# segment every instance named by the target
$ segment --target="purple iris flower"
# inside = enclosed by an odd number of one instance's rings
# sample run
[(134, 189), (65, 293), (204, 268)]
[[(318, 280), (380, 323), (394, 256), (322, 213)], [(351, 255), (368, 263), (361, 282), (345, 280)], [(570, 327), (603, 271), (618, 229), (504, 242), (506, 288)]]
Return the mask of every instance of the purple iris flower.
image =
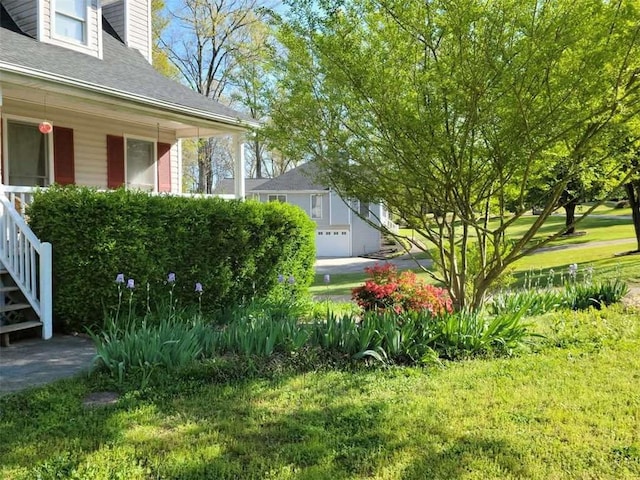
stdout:
[(171, 284), (176, 282), (176, 275), (174, 272), (170, 272), (168, 275), (167, 282)]
[(120, 273), (118, 273), (115, 282), (118, 284), (124, 284), (125, 282), (124, 274)]
[(283, 283), (284, 281), (284, 275), (280, 274), (278, 276), (278, 283)]
[(329, 274), (325, 274), (324, 277), (324, 282), (325, 284), (329, 284), (330, 282), (330, 276)]
[(202, 293), (203, 292), (203, 288), (201, 283), (197, 282), (195, 285), (195, 292), (200, 293)]
[(135, 287), (135, 282), (133, 278), (129, 278), (127, 282), (127, 288), (130, 289), (134, 289)]
[(290, 275), (288, 279), (288, 283), (292, 285), (295, 283), (295, 279), (293, 275)]

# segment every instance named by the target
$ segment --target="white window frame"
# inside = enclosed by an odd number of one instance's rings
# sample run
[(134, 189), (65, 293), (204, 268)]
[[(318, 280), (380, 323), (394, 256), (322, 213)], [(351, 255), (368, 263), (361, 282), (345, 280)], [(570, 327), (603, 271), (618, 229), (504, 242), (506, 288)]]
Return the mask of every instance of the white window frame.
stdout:
[(127, 149), (128, 139), (144, 141), (152, 143), (153, 147), (153, 155), (154, 183), (152, 192), (157, 193), (158, 191), (158, 174), (157, 167), (158, 169), (157, 148), (157, 144), (158, 140), (156, 138), (133, 135), (124, 135), (124, 167), (125, 179), (124, 184), (126, 189), (129, 190), (128, 160)]
[[(371, 203), (367, 202), (358, 201), (358, 213), (360, 217), (367, 219), (371, 219), (371, 213), (372, 215), (371, 208)], [(365, 204), (367, 208), (366, 216), (362, 214), (362, 209)]]
[[(322, 219), (323, 217), (323, 195), (321, 194), (311, 194), (310, 197), (310, 215), (312, 219), (317, 220)], [(319, 202), (320, 215), (315, 217), (314, 212), (313, 203), (314, 197), (319, 197)]]
[[(287, 195), (285, 194), (268, 194), (267, 198), (268, 202), (271, 202), (278, 201), (282, 203), (287, 203)], [(279, 199), (284, 197), (284, 200)]]
[[(30, 117), (26, 117), (8, 114), (2, 114), (2, 136), (2, 166), (3, 176), (8, 185), (10, 176), (8, 145), (9, 141), (8, 132), (8, 123), (12, 121), (21, 123), (32, 124), (37, 127), (43, 120)], [(54, 160), (53, 137), (53, 131), (47, 135), (47, 150), (46, 154), (47, 174), (47, 186), (54, 184)], [(53, 127), (53, 122), (49, 122)]]
[[(57, 0), (53, 0), (51, 6), (51, 38), (64, 42), (72, 43), (78, 45), (85, 46), (89, 46), (90, 20), (90, 7), (93, 0), (82, 0), (84, 3), (84, 7), (85, 17), (83, 18), (72, 16), (66, 13), (58, 12), (57, 5)], [(83, 33), (84, 41), (80, 41), (75, 38), (61, 35), (56, 32), (56, 18), (58, 14), (77, 21), (83, 22)]]

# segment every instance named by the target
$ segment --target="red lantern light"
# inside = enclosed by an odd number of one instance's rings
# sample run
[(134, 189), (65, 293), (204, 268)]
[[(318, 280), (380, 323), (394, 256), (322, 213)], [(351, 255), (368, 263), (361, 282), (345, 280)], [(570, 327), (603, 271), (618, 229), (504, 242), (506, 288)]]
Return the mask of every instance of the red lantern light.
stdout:
[(52, 131), (52, 127), (51, 123), (47, 122), (48, 121), (44, 121), (40, 123), (38, 127), (40, 132), (43, 134), (48, 134)]

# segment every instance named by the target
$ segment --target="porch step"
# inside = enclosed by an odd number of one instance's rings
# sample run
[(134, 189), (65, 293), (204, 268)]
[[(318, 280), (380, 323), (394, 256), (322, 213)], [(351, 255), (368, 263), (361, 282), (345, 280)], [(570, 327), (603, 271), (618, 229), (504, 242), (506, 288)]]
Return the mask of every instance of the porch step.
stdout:
[(19, 287), (15, 286), (0, 286), (0, 294), (5, 293), (7, 293), (20, 290), (19, 289)]
[(27, 303), (17, 303), (13, 304), (7, 304), (3, 306), (0, 306), (0, 313), (25, 309), (30, 308), (31, 308), (31, 305)]
[(1, 346), (6, 347), (10, 346), (9, 333), (22, 330), (38, 327), (42, 326), (42, 322), (36, 321), (27, 321), (14, 324), (0, 326), (0, 342)]

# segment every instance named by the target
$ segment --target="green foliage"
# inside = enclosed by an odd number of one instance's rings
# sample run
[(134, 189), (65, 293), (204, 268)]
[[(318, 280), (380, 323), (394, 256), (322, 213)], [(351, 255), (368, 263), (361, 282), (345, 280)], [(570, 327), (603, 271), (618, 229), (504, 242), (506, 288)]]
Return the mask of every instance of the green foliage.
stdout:
[(544, 329), (545, 342), (558, 342), (532, 354), (444, 363), (440, 368), (346, 368), (324, 353), (308, 349), (294, 356), (275, 355), (266, 359), (225, 356), (153, 377), (145, 389), (125, 384), (115, 405), (88, 408), (82, 405), (86, 394), (114, 387), (104, 376), (83, 376), (0, 397), (0, 479), (112, 479), (145, 480), (156, 478), (189, 480), (206, 479), (407, 479), (600, 479), (637, 480), (640, 476), (638, 429), (638, 385), (640, 330), (637, 315), (616, 307), (582, 312), (567, 310), (532, 319)]
[(495, 315), (500, 315), (510, 312), (519, 311), (524, 308), (524, 313), (528, 316), (539, 315), (553, 311), (563, 309), (585, 310), (592, 307), (598, 309), (618, 302), (628, 293), (628, 287), (626, 283), (618, 279), (579, 283), (571, 283), (559, 288), (546, 288), (540, 289), (530, 288), (518, 291), (498, 294), (491, 301), (487, 308)]
[(527, 289), (518, 291), (506, 293), (501, 293), (494, 296), (488, 306), (488, 309), (495, 315), (499, 315), (508, 312), (518, 311), (526, 306), (525, 314), (528, 316), (540, 315), (566, 306), (566, 297), (564, 292), (560, 290), (544, 289), (540, 290), (536, 289)]
[[(68, 187), (53, 187), (36, 194), (28, 212), (29, 222), (37, 236), (53, 244), (54, 280), (54, 314), (59, 326), (80, 332), (87, 326), (100, 325), (104, 311), (113, 312), (118, 302), (114, 281), (118, 272), (136, 281), (132, 308), (139, 313), (146, 310), (149, 297), (160, 298), (168, 292), (167, 273), (175, 272), (177, 280), (173, 292), (174, 298), (183, 306), (200, 304), (205, 313), (255, 298), (279, 297), (300, 298), (313, 280), (313, 266), (315, 259), (314, 224), (302, 210), (289, 204), (228, 201), (212, 198), (186, 198), (167, 196), (150, 196), (144, 193), (121, 190), (105, 193), (86, 188)], [(278, 274), (295, 277), (295, 284), (278, 284)], [(195, 282), (201, 283), (204, 289), (201, 298), (194, 291)]]
[[(385, 0), (378, 2), (352, 0), (335, 7), (334, 2), (286, 2), (291, 6), (280, 28), (278, 91), (284, 93), (275, 100), (265, 133), (280, 150), (292, 158), (313, 158), (335, 189), (345, 198), (382, 202), (435, 247), (435, 260), (443, 270), (432, 275), (448, 288), (456, 308), (481, 308), (485, 296), (506, 269), (535, 246), (531, 241), (568, 190), (577, 191), (570, 183), (586, 172), (606, 173), (606, 179), (621, 182), (626, 171), (609, 144), (608, 126), (636, 120), (639, 94), (640, 40), (637, 31), (640, 15), (637, 2), (608, 2), (597, 0), (538, 2), (416, 1)], [(556, 174), (539, 203), (540, 215), (511, 242), (505, 241), (514, 222), (526, 212), (525, 200), (547, 170)], [(561, 226), (549, 234), (559, 236), (566, 228)], [(474, 242), (480, 252), (472, 252)]]
[(566, 293), (567, 303), (572, 309), (579, 310), (584, 310), (592, 307), (598, 309), (610, 305), (619, 301), (625, 296), (628, 291), (628, 287), (626, 283), (618, 279), (604, 281), (588, 284), (575, 284), (568, 287)]
[(487, 317), (476, 311), (461, 311), (444, 317), (439, 325), (438, 334), (434, 348), (442, 353), (444, 357), (452, 359), (490, 353), (501, 354), (509, 354), (515, 349), (522, 345), (525, 340), (532, 335), (527, 324), (523, 323), (522, 319), (529, 308), (529, 304), (524, 304), (519, 310), (504, 312), (493, 317)]

